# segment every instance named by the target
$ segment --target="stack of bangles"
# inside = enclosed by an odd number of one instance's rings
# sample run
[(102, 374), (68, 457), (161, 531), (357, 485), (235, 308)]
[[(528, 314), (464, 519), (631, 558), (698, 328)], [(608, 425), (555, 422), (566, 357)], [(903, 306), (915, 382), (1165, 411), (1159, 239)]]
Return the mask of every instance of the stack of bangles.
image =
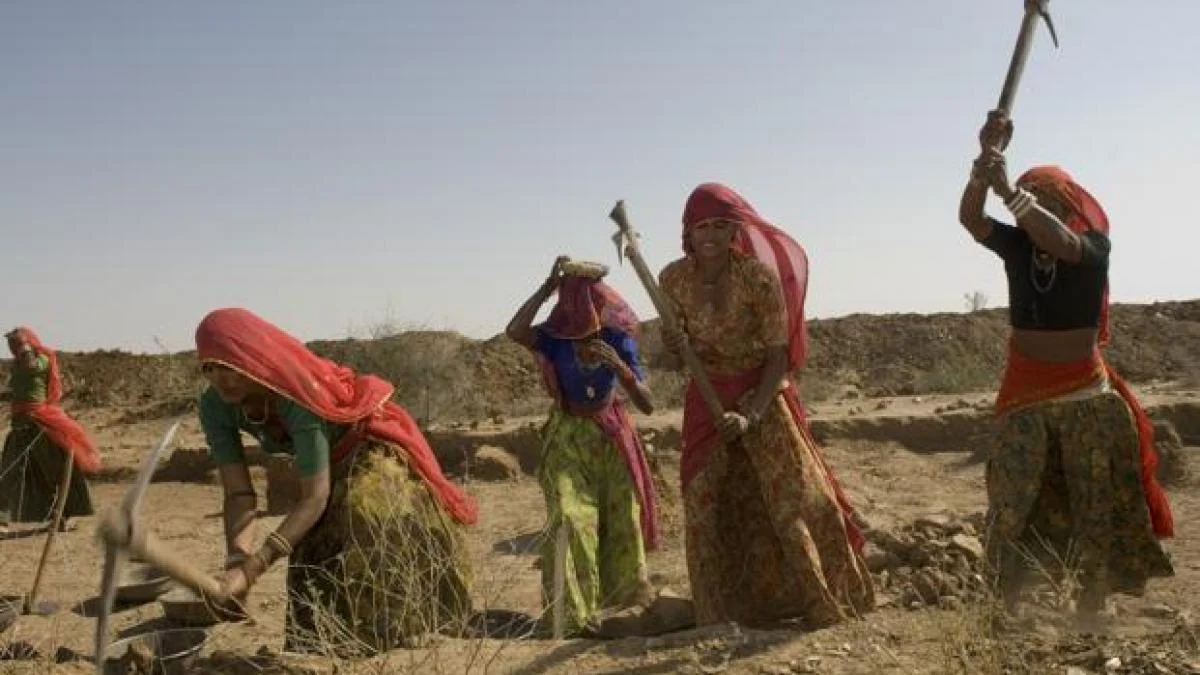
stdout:
[(1023, 217), (1033, 209), (1037, 205), (1037, 201), (1033, 194), (1022, 188), (1017, 188), (1012, 197), (1005, 202), (1005, 205), (1013, 215), (1014, 217), (1019, 219)]
[(263, 545), (256, 551), (242, 560), (240, 565), (249, 582), (252, 583), (269, 569), (280, 559), (290, 556), (293, 551), (292, 545), (277, 531), (273, 531), (267, 537)]

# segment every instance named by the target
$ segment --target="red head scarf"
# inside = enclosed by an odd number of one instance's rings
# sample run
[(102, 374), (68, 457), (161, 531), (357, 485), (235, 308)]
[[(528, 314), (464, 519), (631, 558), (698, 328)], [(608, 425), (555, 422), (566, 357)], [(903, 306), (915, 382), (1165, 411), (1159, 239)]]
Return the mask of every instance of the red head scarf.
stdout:
[(63, 395), (63, 390), (56, 352), (43, 344), (32, 329), (23, 326), (15, 329), (7, 335), (10, 349), (14, 356), (19, 356), (18, 345), (28, 345), (38, 354), (48, 359), (47, 394), (45, 402), (13, 402), (12, 413), (26, 415), (34, 420), (53, 443), (71, 454), (77, 466), (86, 473), (98, 472), (101, 466), (98, 449), (90, 437), (80, 424), (65, 413), (59, 405)]
[(581, 276), (568, 275), (563, 278), (558, 289), (558, 301), (541, 328), (550, 336), (561, 339), (582, 339), (599, 331), (603, 328), (609, 328), (636, 337), (639, 329), (638, 318), (632, 309), (616, 290), (601, 281)]
[(329, 421), (339, 424), (353, 425), (367, 436), (402, 447), (408, 454), (408, 462), (454, 519), (462, 523), (474, 523), (477, 518), (477, 505), (443, 475), (432, 450), (412, 418), (399, 406), (390, 400), (394, 386), (374, 375), (358, 375), (350, 369), (315, 355), (300, 341), (247, 310), (233, 308), (215, 310), (206, 316), (198, 326), (195, 338), (200, 361), (217, 363), (231, 368)]
[(792, 371), (804, 366), (807, 348), (807, 336), (804, 313), (808, 276), (808, 258), (803, 247), (783, 231), (762, 218), (746, 200), (729, 187), (716, 183), (706, 183), (697, 187), (688, 198), (683, 215), (683, 247), (686, 253), (692, 254), (689, 233), (697, 223), (714, 218), (723, 218), (738, 222), (740, 227), (732, 242), (733, 249), (742, 255), (751, 256), (766, 264), (780, 279), (787, 308), (789, 332), (789, 366)]
[[(1018, 178), (1017, 185), (1026, 188), (1033, 188), (1051, 195), (1069, 208), (1070, 213), (1064, 224), (1073, 232), (1080, 235), (1092, 229), (1108, 237), (1110, 226), (1106, 213), (1095, 198), (1060, 167), (1051, 165), (1032, 167)], [(1109, 322), (1109, 293), (1107, 285), (1103, 293), (1099, 330), (1099, 343), (1103, 346), (1107, 345), (1110, 337)]]

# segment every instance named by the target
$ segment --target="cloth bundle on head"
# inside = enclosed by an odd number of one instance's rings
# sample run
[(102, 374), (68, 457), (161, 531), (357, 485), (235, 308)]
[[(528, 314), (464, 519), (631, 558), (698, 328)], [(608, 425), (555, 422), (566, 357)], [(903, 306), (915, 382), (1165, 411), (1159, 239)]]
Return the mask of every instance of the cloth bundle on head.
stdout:
[(689, 233), (698, 223), (715, 218), (727, 219), (739, 223), (740, 227), (732, 242), (733, 249), (743, 255), (754, 257), (769, 267), (780, 279), (787, 309), (789, 333), (789, 368), (794, 371), (804, 365), (807, 349), (807, 335), (804, 313), (808, 276), (808, 259), (804, 248), (786, 233), (762, 218), (744, 198), (732, 189), (719, 183), (706, 183), (697, 187), (688, 198), (683, 215), (683, 247), (686, 253), (692, 254)]
[[(477, 521), (477, 504), (444, 476), (433, 452), (411, 416), (391, 400), (393, 385), (374, 375), (358, 375), (350, 369), (316, 355), (297, 339), (245, 309), (228, 308), (213, 311), (202, 320), (197, 329), (195, 338), (199, 360), (228, 367), (302, 406), (323, 419), (339, 424), (350, 425), (363, 436), (399, 446), (407, 452), (407, 463), (429, 487), (434, 496), (456, 521), (469, 524)], [(349, 437), (359, 437), (352, 431)]]
[(14, 357), (19, 356), (19, 345), (26, 345), (48, 360), (47, 395), (45, 402), (12, 402), (12, 413), (28, 416), (38, 424), (52, 443), (70, 453), (76, 465), (87, 474), (99, 471), (101, 464), (98, 450), (91, 438), (79, 423), (65, 413), (59, 405), (63, 395), (63, 390), (56, 352), (45, 346), (31, 328), (21, 326), (6, 335)]
[(562, 278), (557, 292), (558, 299), (549, 316), (540, 328), (552, 337), (572, 340), (585, 338), (598, 332), (604, 327), (637, 337), (639, 330), (638, 318), (630, 306), (618, 292), (600, 280), (584, 276), (567, 275)]

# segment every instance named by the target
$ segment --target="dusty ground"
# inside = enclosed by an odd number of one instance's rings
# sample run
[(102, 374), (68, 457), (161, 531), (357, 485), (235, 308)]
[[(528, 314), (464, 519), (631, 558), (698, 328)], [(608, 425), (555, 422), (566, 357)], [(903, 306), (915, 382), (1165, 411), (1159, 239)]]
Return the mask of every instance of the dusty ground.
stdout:
[[(1170, 673), (1200, 672), (1196, 622), (1200, 606), (1200, 485), (1195, 478), (1170, 490), (1179, 532), (1168, 545), (1176, 563), (1176, 577), (1154, 583), (1145, 598), (1116, 598), (1107, 637), (1084, 637), (1071, 632), (1055, 612), (1039, 608), (1035, 623), (996, 634), (985, 606), (968, 601), (914, 610), (895, 591), (882, 592), (883, 607), (858, 621), (819, 632), (749, 631), (723, 625), (657, 637), (602, 641), (439, 639), (427, 648), (394, 653), (385, 660), (355, 664), (276, 658), (281, 644), (283, 577), (281, 565), (258, 584), (251, 598), (253, 623), (213, 627), (199, 670), (207, 672), (277, 672), (718, 673), (908, 673), (1067, 672), (1066, 666), (1106, 672)], [(862, 514), (876, 532), (896, 532), (924, 517), (959, 522), (984, 509), (982, 449), (987, 437), (986, 395), (833, 400), (816, 405), (813, 427)], [(514, 481), (467, 480), (468, 489), (480, 500), (482, 519), (469, 535), (477, 574), (476, 601), (480, 607), (538, 612), (538, 573), (530, 546), (544, 523), (541, 495), (529, 472), (536, 463), (532, 418), (430, 431), (446, 468), (461, 476), (461, 458), (483, 443), (509, 451), (526, 471)], [(87, 615), (99, 587), (101, 558), (90, 517), (58, 539), (47, 569), (41, 599), (59, 605), (50, 616), (22, 616), (0, 638), (15, 653), (24, 644), (38, 653), (0, 662), (2, 672), (88, 672), (95, 623)], [(219, 487), (202, 456), (202, 440), (194, 417), (187, 417), (172, 458), (162, 464), (142, 510), (156, 533), (191, 559), (215, 571), (222, 557)], [(92, 487), (100, 511), (119, 502), (142, 456), (169, 422), (149, 403), (145, 407), (93, 408), (78, 412), (104, 448), (107, 469)], [(649, 557), (655, 582), (686, 593), (677, 481), (677, 411), (638, 420), (651, 441), (663, 482), (665, 544)], [(44, 536), (15, 533), (0, 540), (0, 593), (16, 595), (28, 590)], [(1187, 444), (1200, 442), (1200, 400), (1193, 394), (1161, 388), (1144, 391), (1148, 404), (1174, 420)], [(124, 635), (161, 625), (157, 603), (122, 609), (114, 627)], [(1200, 452), (1182, 452), (1193, 476), (1200, 476)], [(260, 494), (267, 491), (259, 470)]]

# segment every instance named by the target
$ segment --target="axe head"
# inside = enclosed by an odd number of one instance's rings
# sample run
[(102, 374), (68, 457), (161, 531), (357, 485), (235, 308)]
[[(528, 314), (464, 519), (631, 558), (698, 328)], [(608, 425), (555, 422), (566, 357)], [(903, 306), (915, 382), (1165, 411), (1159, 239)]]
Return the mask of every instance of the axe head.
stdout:
[(1059, 48), (1059, 44), (1054, 24), (1048, 9), (1049, 0), (1026, 0), (1025, 4), (1027, 12), (1034, 12), (1040, 16), (1046, 24), (1055, 48)]
[(626, 237), (623, 232), (619, 231), (613, 235), (612, 240), (615, 246), (619, 266), (623, 266), (623, 260), (624, 258), (622, 246)]
[(623, 265), (623, 260), (629, 249), (637, 246), (636, 242), (640, 235), (632, 229), (627, 214), (624, 201), (619, 199), (609, 215), (612, 220), (617, 224), (618, 230), (612, 238), (617, 250), (619, 265)]

